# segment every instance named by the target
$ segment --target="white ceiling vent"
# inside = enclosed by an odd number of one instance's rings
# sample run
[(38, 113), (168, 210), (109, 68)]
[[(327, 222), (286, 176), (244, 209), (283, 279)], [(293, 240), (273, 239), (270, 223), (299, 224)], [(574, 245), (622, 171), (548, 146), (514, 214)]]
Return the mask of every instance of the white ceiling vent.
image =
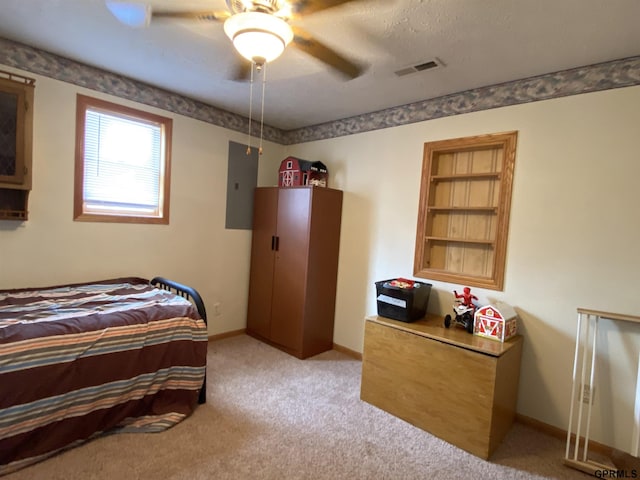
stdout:
[(415, 65), (403, 68), (394, 72), (398, 76), (403, 76), (427, 70), (431, 70), (443, 66), (443, 63), (437, 58), (432, 60)]

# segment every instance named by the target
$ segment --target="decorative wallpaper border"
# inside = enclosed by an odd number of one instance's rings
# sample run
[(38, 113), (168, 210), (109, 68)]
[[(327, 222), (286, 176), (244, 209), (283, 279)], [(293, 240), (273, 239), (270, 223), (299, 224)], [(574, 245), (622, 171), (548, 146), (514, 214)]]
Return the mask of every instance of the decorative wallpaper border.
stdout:
[(585, 93), (631, 86), (640, 85), (640, 56), (637, 56), (528, 78), (462, 92), (360, 115), (353, 117), (284, 132), (284, 144), (301, 143), (359, 133), (429, 120), (449, 116)]
[[(562, 71), (471, 90), (316, 125), (285, 131), (265, 124), (263, 134), (265, 139), (279, 144), (288, 145), (349, 135), (455, 115), (572, 95), (631, 86), (640, 85), (640, 56), (636, 56)], [(215, 107), (157, 87), (84, 64), (32, 47), (6, 39), (0, 38), (0, 63), (9, 66), (172, 112), (236, 131), (246, 133), (248, 128), (248, 118)]]
[[(45, 51), (0, 37), (0, 63), (12, 67), (97, 91), (158, 108), (232, 130), (247, 133), (249, 125), (248, 118), (160, 88), (107, 71), (71, 60)], [(263, 137), (267, 140), (282, 144), (284, 131), (264, 124)], [(252, 134), (259, 135), (259, 131), (254, 131), (252, 126)]]

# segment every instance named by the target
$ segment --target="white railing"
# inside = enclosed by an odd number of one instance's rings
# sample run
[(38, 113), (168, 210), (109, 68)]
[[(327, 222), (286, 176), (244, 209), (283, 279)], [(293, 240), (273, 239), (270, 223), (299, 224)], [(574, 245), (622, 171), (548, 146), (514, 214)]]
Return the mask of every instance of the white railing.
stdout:
[[(598, 471), (611, 470), (611, 466), (588, 459), (588, 454), (591, 417), (596, 380), (597, 334), (599, 320), (602, 318), (617, 321), (624, 321), (640, 323), (640, 317), (636, 316), (578, 308), (578, 316), (576, 334), (576, 342), (573, 368), (571, 401), (565, 457), (565, 464), (571, 467), (593, 475)], [(634, 415), (634, 425), (631, 449), (630, 453), (637, 457), (640, 446), (640, 356), (639, 354)], [(586, 409), (584, 399), (587, 394), (588, 398)], [(574, 413), (576, 417), (575, 430), (574, 429)], [(575, 407), (578, 403), (577, 412)], [(583, 420), (585, 424), (583, 429)]]

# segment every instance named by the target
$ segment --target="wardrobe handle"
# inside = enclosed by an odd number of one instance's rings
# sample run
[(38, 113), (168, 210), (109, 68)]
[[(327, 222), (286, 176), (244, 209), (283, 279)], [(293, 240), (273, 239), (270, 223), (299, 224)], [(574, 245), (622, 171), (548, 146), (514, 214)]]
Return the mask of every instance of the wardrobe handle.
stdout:
[(274, 250), (275, 248), (275, 236), (272, 236), (271, 239), (271, 250)]
[(279, 237), (277, 236), (275, 236), (275, 250), (278, 251), (279, 251)]

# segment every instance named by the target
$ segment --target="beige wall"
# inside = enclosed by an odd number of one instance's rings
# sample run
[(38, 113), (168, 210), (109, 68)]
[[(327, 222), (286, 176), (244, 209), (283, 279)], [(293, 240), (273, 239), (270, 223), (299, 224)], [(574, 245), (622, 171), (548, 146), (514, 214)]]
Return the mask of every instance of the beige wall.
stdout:
[[(28, 222), (0, 222), (0, 289), (84, 281), (123, 276), (141, 276), (147, 278), (160, 275), (189, 284), (201, 293), (208, 309), (210, 335), (245, 328), (251, 234), (248, 230), (225, 230), (228, 141), (245, 142), (247, 136), (203, 122), (77, 87), (61, 82), (21, 72), (36, 79), (35, 94), (33, 188), (30, 198)], [(74, 168), (75, 116), (76, 92), (132, 106), (173, 118), (173, 132), (170, 225), (139, 225), (77, 222), (72, 221)], [(283, 146), (267, 143), (260, 161), (259, 182), (271, 174), (273, 167), (263, 168), (264, 164), (279, 162), (283, 154)], [(213, 304), (221, 303), (221, 316), (213, 316)]]
[[(518, 412), (561, 428), (567, 428), (577, 306), (638, 315), (636, 290), (639, 284), (640, 256), (635, 249), (640, 233), (637, 185), (640, 172), (637, 143), (640, 132), (640, 86), (455, 116), (390, 129), (287, 147), (267, 143), (259, 171), (259, 185), (276, 185), (279, 161), (287, 155), (325, 162), (329, 166), (331, 186), (345, 190), (334, 342), (357, 351), (362, 351), (364, 316), (376, 313), (374, 281), (397, 276), (411, 276), (423, 145), (426, 141), (514, 130), (519, 130), (504, 292), (474, 289), (482, 304), (498, 298), (515, 306), (521, 317), (520, 329), (525, 337)], [(202, 294), (210, 312), (210, 334), (245, 328), (251, 232), (224, 229), (228, 141), (245, 142), (245, 135), (38, 76), (36, 90), (33, 191), (31, 195), (29, 222), (0, 222), (0, 288), (42, 285), (130, 275), (149, 277), (160, 274), (195, 286)], [(148, 110), (174, 118), (171, 199), (171, 222), (170, 226), (81, 223), (72, 221), (75, 94), (79, 92)], [(640, 347), (636, 326), (605, 323), (599, 335), (610, 362), (600, 364), (601, 385), (596, 393), (595, 440), (629, 449), (635, 378)], [(450, 309), (454, 285), (434, 282), (429, 311), (443, 314)], [(221, 302), (222, 316), (213, 317), (213, 304)]]
[[(525, 338), (519, 396), (518, 413), (567, 429), (577, 307), (639, 315), (638, 296), (640, 273), (640, 212), (638, 199), (640, 116), (640, 87), (631, 87), (455, 116), (399, 127), (289, 147), (287, 153), (307, 159), (324, 161), (330, 169), (332, 186), (345, 190), (334, 342), (360, 352), (363, 345), (363, 317), (376, 313), (374, 281), (412, 274), (423, 143), (428, 141), (515, 130), (519, 130), (504, 292), (473, 289), (483, 305), (499, 298), (517, 308), (522, 320), (519, 327)], [(630, 444), (640, 325), (615, 325), (605, 321), (598, 338), (612, 365), (600, 364), (601, 384), (595, 394), (594, 439), (628, 449)], [(436, 313), (450, 312), (455, 285), (433, 281), (429, 310)]]

